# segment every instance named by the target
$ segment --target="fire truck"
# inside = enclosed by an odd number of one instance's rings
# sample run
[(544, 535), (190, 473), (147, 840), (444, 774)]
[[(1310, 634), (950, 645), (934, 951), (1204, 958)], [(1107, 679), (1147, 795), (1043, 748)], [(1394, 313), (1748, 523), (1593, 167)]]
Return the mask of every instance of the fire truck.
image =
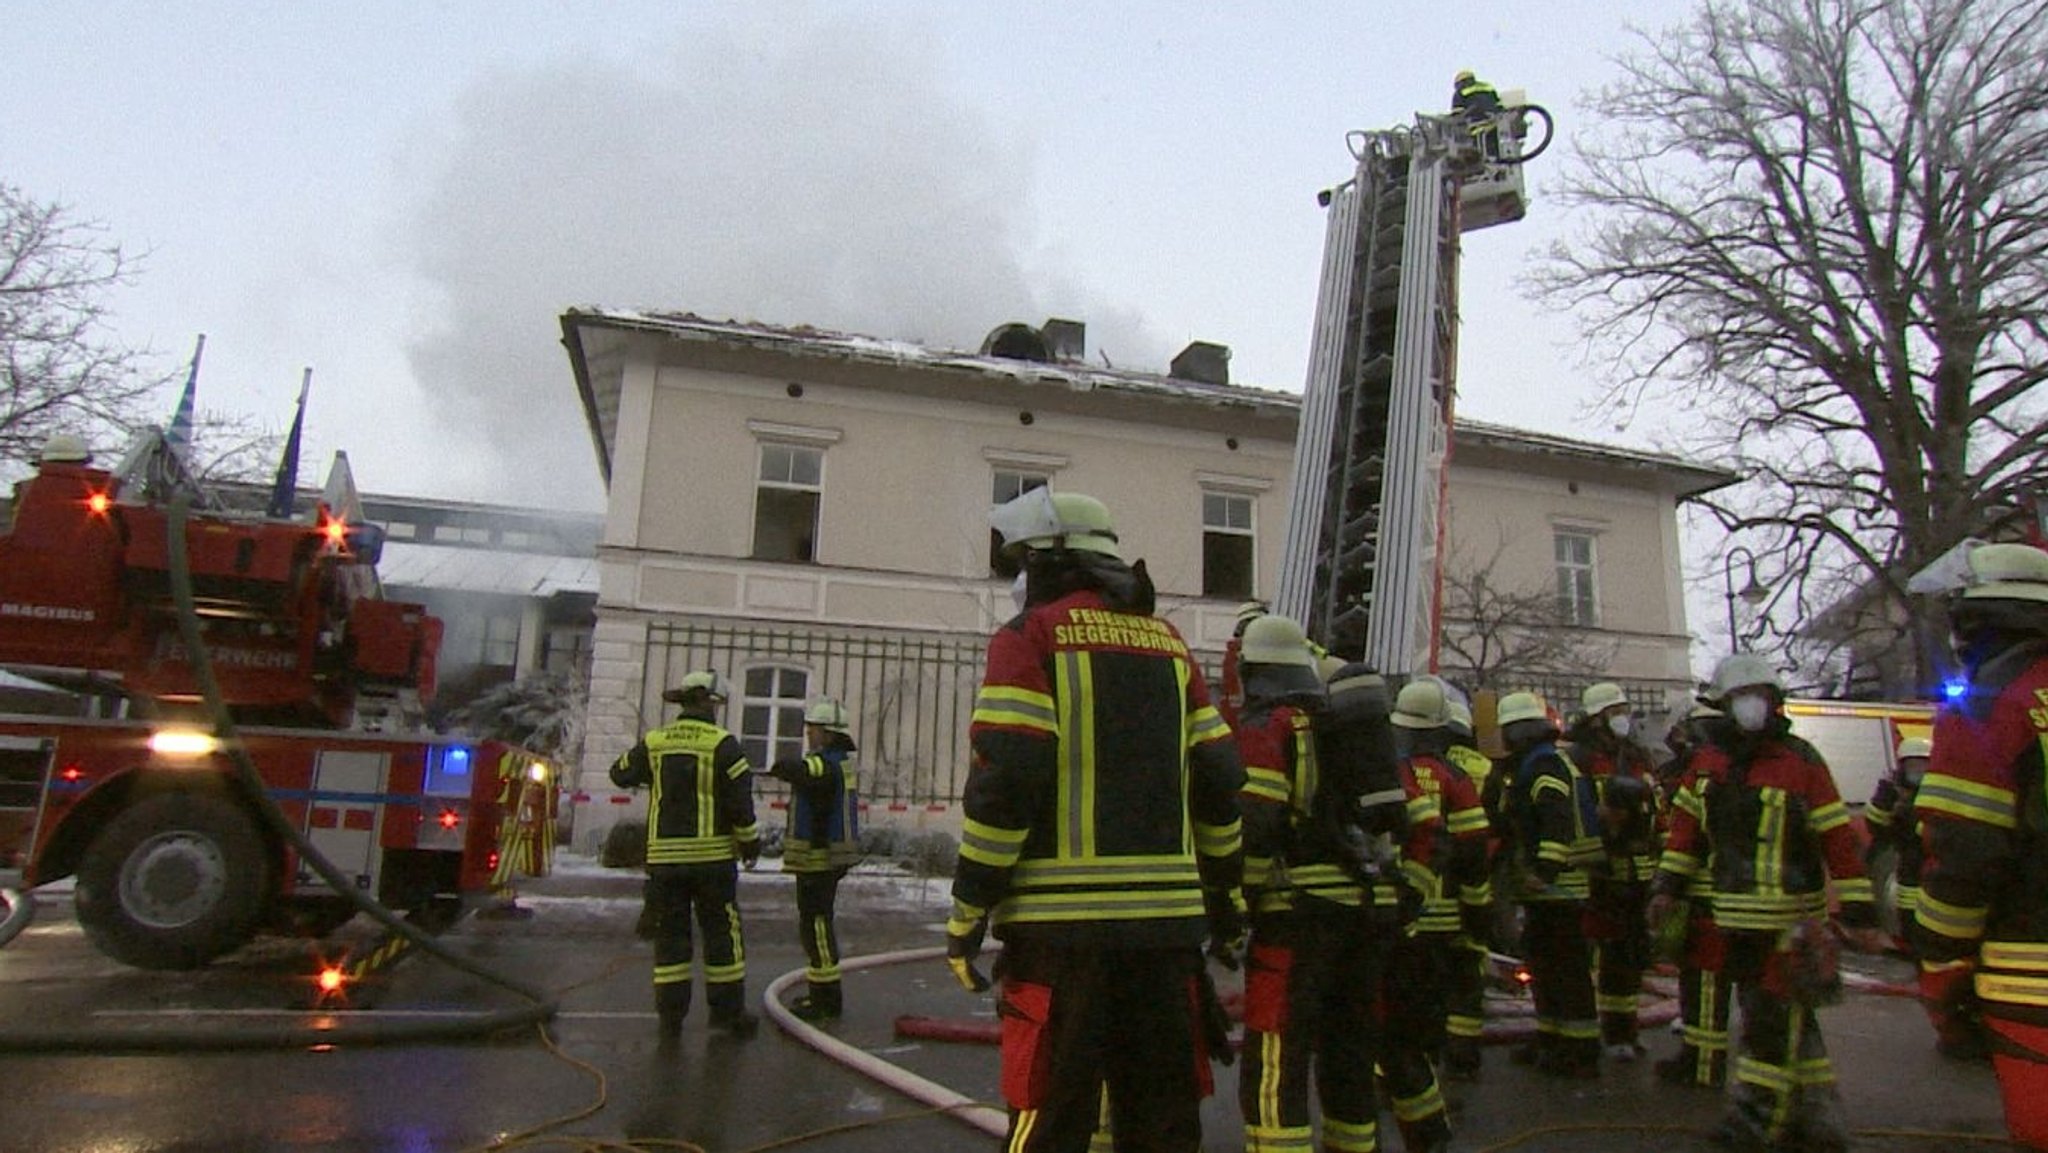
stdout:
[[(198, 968), (268, 931), (325, 936), (356, 913), (356, 901), (330, 886), (263, 814), (216, 733), (232, 730), (270, 801), (356, 889), (414, 921), (444, 927), (519, 871), (543, 871), (558, 771), (544, 759), (500, 742), (437, 736), (423, 729), (423, 706), (432, 699), (441, 623), (418, 606), (384, 598), (375, 573), (382, 533), (363, 522), (345, 455), (337, 453), (327, 486), (310, 517), (234, 510), (196, 484), (160, 431), (150, 430), (117, 468), (49, 458), (16, 491), (11, 528), (0, 536), (0, 666), (17, 690), (33, 685), (38, 711), (0, 711), (0, 866), (18, 867), (30, 887), (74, 877), (77, 916), (93, 945), (113, 959), (147, 969)], [(207, 708), (189, 634), (204, 652), (228, 724)], [(181, 575), (190, 597), (173, 596)]]

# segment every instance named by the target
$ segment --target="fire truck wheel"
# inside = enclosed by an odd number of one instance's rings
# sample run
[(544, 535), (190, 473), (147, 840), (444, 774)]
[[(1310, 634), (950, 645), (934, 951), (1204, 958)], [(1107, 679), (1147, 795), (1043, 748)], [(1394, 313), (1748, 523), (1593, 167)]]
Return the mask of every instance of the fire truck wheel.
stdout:
[(269, 860), (249, 814), (224, 797), (190, 792), (171, 792), (149, 797), (120, 812), (94, 839), (81, 862), (76, 889), (76, 912), (88, 937), (102, 953), (124, 963), (146, 969), (193, 969), (248, 942), (254, 933), (268, 888)]

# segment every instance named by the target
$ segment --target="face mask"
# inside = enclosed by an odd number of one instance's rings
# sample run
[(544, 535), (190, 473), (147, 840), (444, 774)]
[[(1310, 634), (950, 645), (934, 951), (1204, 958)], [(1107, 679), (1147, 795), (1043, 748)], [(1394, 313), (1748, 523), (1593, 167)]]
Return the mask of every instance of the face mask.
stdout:
[(1735, 699), (1730, 704), (1728, 712), (1742, 731), (1754, 733), (1763, 730), (1770, 717), (1771, 710), (1769, 701), (1759, 696), (1747, 695)]
[(1615, 737), (1626, 740), (1630, 735), (1632, 730), (1632, 717), (1626, 714), (1618, 714), (1608, 718), (1607, 725), (1610, 731)]
[(1027, 594), (1027, 581), (1025, 573), (1020, 571), (1015, 578), (1010, 589), (1010, 595), (1016, 610), (1021, 613), (1025, 609)]

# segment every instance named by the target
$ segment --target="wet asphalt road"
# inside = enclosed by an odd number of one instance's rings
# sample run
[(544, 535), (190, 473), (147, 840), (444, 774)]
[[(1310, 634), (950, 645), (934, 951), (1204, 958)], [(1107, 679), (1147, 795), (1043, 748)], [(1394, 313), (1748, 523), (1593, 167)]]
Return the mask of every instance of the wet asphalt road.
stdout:
[[(536, 1028), (477, 1042), (222, 1053), (29, 1053), (0, 1055), (0, 1153), (147, 1153), (282, 1150), (434, 1152), (475, 1149), (556, 1123), (503, 1148), (564, 1150), (691, 1149), (728, 1153), (785, 1148), (828, 1153), (995, 1149), (997, 1141), (804, 1047), (767, 1024), (747, 1042), (707, 1033), (699, 1010), (675, 1048), (655, 1044), (647, 946), (632, 937), (640, 880), (567, 856), (556, 875), (521, 888), (527, 920), (469, 920), (444, 938), (466, 955), (553, 991), (562, 1006), (545, 1044)], [(68, 894), (40, 894), (35, 924), (0, 953), (0, 1032), (52, 1027), (101, 1030), (234, 1029), (304, 1017), (311, 960), (303, 943), (263, 942), (197, 973), (139, 973), (98, 957), (71, 919)], [(1452, 1087), (1459, 1150), (1712, 1150), (1700, 1136), (1719, 1112), (1715, 1094), (1655, 1086), (1647, 1064), (1610, 1066), (1599, 1082), (1560, 1084), (1508, 1064), (1496, 1049), (1480, 1085)], [(1859, 994), (1822, 1015), (1853, 1124), (1869, 1129), (1982, 1134), (1999, 1132), (1997, 1096), (1988, 1070), (1935, 1056), (1917, 1006), (1899, 998)], [(993, 1047), (900, 1040), (892, 1025), (903, 1014), (993, 1021), (989, 1000), (960, 992), (937, 962), (923, 961), (847, 973), (848, 1016), (831, 1031), (868, 1052), (979, 1101), (997, 1096)], [(849, 956), (925, 948), (941, 943), (945, 887), (857, 872), (842, 888), (840, 927)], [(517, 1007), (517, 997), (422, 956), (399, 965), (352, 1024)], [(792, 888), (765, 867), (742, 884), (751, 995), (803, 963), (795, 936)], [(1219, 1067), (1218, 1095), (1207, 1104), (1205, 1153), (1242, 1149), (1232, 1070)], [(1860, 1147), (1880, 1151), (1997, 1148), (1935, 1136), (1865, 1138)], [(1904, 979), (1902, 962), (1862, 962), (1885, 978)], [(372, 932), (361, 918), (338, 936), (360, 942)], [(1654, 1058), (1676, 1043), (1660, 1032), (1648, 1037)]]

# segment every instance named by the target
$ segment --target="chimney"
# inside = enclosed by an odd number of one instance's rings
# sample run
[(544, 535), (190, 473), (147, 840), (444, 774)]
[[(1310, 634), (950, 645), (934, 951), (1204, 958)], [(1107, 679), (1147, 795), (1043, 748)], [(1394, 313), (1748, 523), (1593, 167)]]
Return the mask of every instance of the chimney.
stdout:
[(1229, 385), (1229, 369), (1230, 349), (1226, 346), (1208, 342), (1197, 341), (1189, 343), (1172, 361), (1169, 374), (1172, 378), (1216, 385)]
[(1058, 318), (1050, 318), (1045, 321), (1040, 330), (1055, 361), (1079, 362), (1086, 359), (1085, 326), (1083, 322)]

